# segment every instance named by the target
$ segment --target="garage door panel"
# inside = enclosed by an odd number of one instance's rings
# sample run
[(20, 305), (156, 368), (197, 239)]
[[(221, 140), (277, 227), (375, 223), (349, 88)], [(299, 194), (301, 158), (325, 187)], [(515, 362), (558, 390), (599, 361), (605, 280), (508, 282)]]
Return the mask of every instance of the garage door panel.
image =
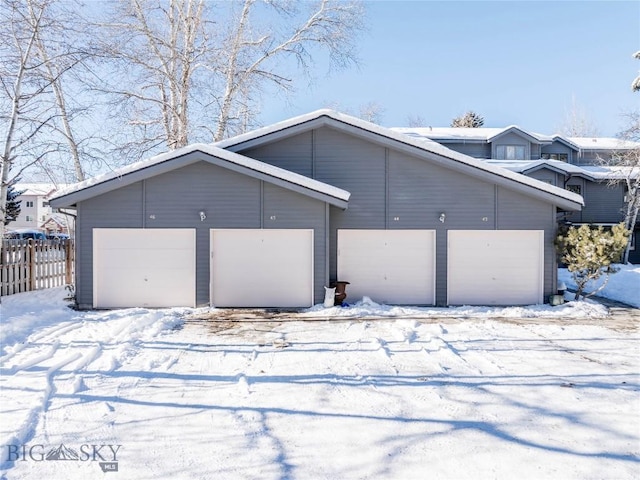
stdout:
[(180, 269), (186, 265), (190, 265), (193, 261), (193, 249), (155, 249), (148, 247), (143, 249), (133, 248), (128, 250), (122, 249), (106, 249), (102, 252), (110, 252), (110, 264), (106, 268), (119, 268), (126, 269), (133, 265), (140, 265), (140, 268), (158, 269), (162, 270), (175, 268)]
[(301, 229), (215, 229), (211, 231), (211, 296), (213, 305), (221, 307), (304, 307), (313, 305), (313, 230)]
[(452, 305), (468, 304), (473, 305), (518, 305), (542, 303), (543, 293), (544, 232), (536, 230), (515, 231), (511, 230), (492, 230), (476, 231), (452, 230), (448, 233), (448, 303)]
[(195, 306), (195, 229), (94, 229), (94, 306), (98, 308), (111, 308), (140, 306), (151, 307)]
[(402, 304), (435, 304), (435, 232), (428, 230), (338, 230), (338, 280), (348, 281), (352, 284), (347, 289), (348, 297), (354, 302), (366, 296), (379, 303)]

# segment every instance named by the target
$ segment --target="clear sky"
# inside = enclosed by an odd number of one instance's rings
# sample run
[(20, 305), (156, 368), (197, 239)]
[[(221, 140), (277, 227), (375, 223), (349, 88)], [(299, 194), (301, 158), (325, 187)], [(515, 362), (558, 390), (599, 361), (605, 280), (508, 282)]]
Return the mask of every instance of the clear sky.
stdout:
[(600, 136), (613, 136), (623, 127), (622, 112), (640, 108), (640, 92), (633, 93), (629, 86), (640, 70), (640, 61), (631, 56), (640, 49), (640, 1), (441, 1), (366, 1), (368, 31), (362, 34), (359, 41), (361, 66), (319, 78), (311, 88), (300, 82), (297, 92), (288, 99), (273, 98), (263, 104), (262, 122), (268, 124), (335, 104), (356, 113), (361, 106), (372, 101), (384, 107), (380, 124), (387, 126), (407, 126), (409, 116), (419, 116), (431, 126), (449, 126), (452, 119), (468, 110), (473, 110), (483, 116), (487, 127), (499, 127), (515, 124), (527, 129), (548, 134), (556, 132), (575, 103), (596, 127)]

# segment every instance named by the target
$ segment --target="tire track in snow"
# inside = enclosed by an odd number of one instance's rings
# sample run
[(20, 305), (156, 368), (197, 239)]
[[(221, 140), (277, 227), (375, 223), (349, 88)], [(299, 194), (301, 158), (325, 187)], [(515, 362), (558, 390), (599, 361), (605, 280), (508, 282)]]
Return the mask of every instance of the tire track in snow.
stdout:
[[(50, 405), (51, 399), (56, 391), (54, 380), (56, 373), (65, 366), (75, 361), (82, 356), (81, 353), (77, 352), (63, 359), (47, 369), (45, 376), (46, 383), (42, 398), (36, 406), (29, 409), (26, 420), (18, 428), (16, 433), (9, 440), (5, 445), (16, 445), (27, 444), (34, 436), (41, 419), (43, 419)], [(58, 341), (54, 348), (45, 354), (34, 359), (20, 366), (21, 368), (15, 371), (23, 370), (43, 361), (52, 358), (57, 350)], [(13, 467), (15, 462), (8, 459), (8, 457), (0, 466), (0, 470), (5, 470)]]
[(31, 335), (27, 340), (27, 343), (36, 343), (47, 339), (52, 337), (55, 338), (59, 337), (71, 331), (79, 329), (84, 327), (84, 322), (66, 322), (57, 326), (46, 329), (42, 332)]

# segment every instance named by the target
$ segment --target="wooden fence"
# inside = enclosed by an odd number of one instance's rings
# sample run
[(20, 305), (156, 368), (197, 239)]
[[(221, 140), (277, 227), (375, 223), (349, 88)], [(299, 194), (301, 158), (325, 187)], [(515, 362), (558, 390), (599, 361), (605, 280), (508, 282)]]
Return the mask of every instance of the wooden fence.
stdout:
[(74, 247), (73, 240), (25, 240), (4, 239), (2, 245), (2, 252), (0, 256), (0, 295), (5, 295), (72, 284), (74, 280)]

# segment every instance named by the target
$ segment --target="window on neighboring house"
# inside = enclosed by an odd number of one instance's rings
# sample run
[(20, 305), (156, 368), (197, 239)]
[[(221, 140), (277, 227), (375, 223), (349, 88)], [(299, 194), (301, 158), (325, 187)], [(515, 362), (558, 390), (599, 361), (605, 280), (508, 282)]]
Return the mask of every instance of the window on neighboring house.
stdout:
[(519, 145), (498, 145), (496, 148), (496, 158), (502, 160), (525, 160), (525, 146)]
[(49, 206), (49, 202), (45, 201), (43, 201), (42, 204), (43, 207), (45, 207)]
[(32, 221), (35, 219), (32, 216), (28, 215), (26, 215), (26, 221)]
[(32, 201), (26, 201), (26, 207), (32, 207), (34, 206), (34, 202)]
[(575, 193), (579, 195), (582, 195), (581, 190), (581, 185), (568, 185), (564, 188), (567, 190), (573, 193)]
[(541, 159), (542, 158), (543, 159), (560, 160), (558, 161), (568, 162), (568, 154), (550, 153), (542, 153)]

